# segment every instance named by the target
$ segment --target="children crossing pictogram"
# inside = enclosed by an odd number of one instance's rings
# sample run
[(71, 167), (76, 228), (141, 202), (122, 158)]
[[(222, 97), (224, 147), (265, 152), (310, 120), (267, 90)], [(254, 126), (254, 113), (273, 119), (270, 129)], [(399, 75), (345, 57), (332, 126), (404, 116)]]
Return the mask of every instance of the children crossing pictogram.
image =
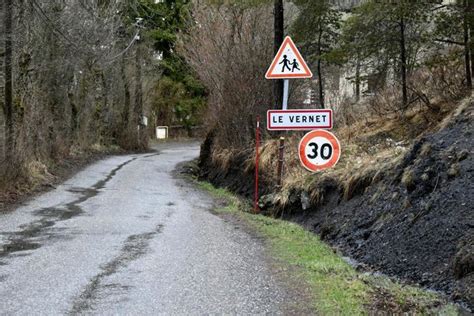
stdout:
[(294, 70), (296, 69), (300, 71), (302, 70), (299, 68), (299, 65), (296, 59), (294, 59), (293, 63), (290, 65), (294, 65), (293, 66), (292, 72), (296, 71)]
[(279, 64), (283, 64), (282, 71), (282, 73), (285, 72), (285, 69), (291, 70), (289, 66), (291, 64), (288, 59), (286, 54), (285, 56), (284, 54), (283, 59)]
[(304, 60), (290, 37), (286, 37), (276, 56), (266, 74), (266, 79), (284, 79), (307, 78), (311, 78), (313, 75), (311, 71)]

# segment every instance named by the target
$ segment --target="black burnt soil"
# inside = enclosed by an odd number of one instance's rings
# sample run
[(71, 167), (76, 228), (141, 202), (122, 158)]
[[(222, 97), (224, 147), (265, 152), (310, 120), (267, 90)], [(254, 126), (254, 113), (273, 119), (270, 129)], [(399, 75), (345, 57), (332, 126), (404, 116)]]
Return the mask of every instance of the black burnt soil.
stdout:
[[(417, 140), (401, 162), (389, 170), (384, 170), (374, 180), (372, 175), (368, 181), (362, 181), (349, 196), (344, 198), (342, 187), (336, 180), (323, 182), (317, 189), (325, 192), (323, 201), (316, 205), (312, 205), (303, 212), (301, 195), (308, 192), (293, 192), (290, 197), (291, 204), (281, 212), (285, 219), (295, 222), (320, 235), (322, 239), (337, 248), (344, 254), (372, 269), (449, 294), (454, 300), (462, 302), (470, 309), (474, 309), (474, 159), (474, 105), (471, 104), (444, 129)], [(203, 145), (199, 164), (202, 176), (216, 185), (225, 187), (250, 198), (253, 191), (252, 170), (245, 174), (243, 166), (247, 157), (235, 157), (230, 170), (223, 170), (211, 163), (210, 154), (213, 145), (211, 134)], [(273, 186), (264, 180), (264, 193), (272, 193)]]

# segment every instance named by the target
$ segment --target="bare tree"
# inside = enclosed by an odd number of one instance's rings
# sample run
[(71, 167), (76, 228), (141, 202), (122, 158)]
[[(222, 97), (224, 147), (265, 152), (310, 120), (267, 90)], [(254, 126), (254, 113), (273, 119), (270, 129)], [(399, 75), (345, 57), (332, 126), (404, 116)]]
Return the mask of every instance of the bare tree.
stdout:
[[(136, 137), (140, 118), (147, 110), (151, 102), (148, 91), (154, 86), (146, 83), (155, 82), (160, 74), (150, 71), (159, 61), (153, 59), (147, 50), (153, 45), (145, 36), (138, 43), (138, 25), (132, 20), (130, 11), (137, 2), (125, 0), (115, 1), (83, 0), (79, 1), (45, 0), (18, 1), (9, 0), (0, 2), (3, 6), (0, 36), (5, 35), (4, 44), (0, 50), (0, 59), (4, 61), (0, 77), (5, 77), (5, 91), (0, 102), (5, 125), (6, 158), (0, 166), (3, 182), (9, 182), (4, 171), (13, 169), (28, 174), (27, 165), (32, 161), (48, 162), (86, 151), (91, 148), (118, 144), (128, 149), (143, 149), (146, 145), (146, 131), (140, 130), (141, 137)], [(19, 168), (8, 168), (14, 161)]]
[(5, 69), (4, 73), (5, 79), (5, 86), (3, 110), (4, 111), (6, 130), (6, 144), (5, 148), (7, 161), (13, 159), (14, 143), (14, 132), (13, 109), (13, 84), (12, 61), (12, 51), (13, 43), (12, 45), (13, 29), (13, 0), (6, 0), (4, 3), (4, 10), (5, 8), (4, 19), (5, 42), (4, 65)]
[(245, 148), (254, 138), (255, 116), (259, 114), (264, 117), (265, 110), (271, 107), (272, 93), (272, 83), (264, 79), (264, 75), (273, 55), (272, 29), (272, 8), (268, 5), (262, 5), (252, 8), (235, 5), (215, 5), (202, 3), (196, 6), (193, 13), (196, 23), (191, 29), (189, 33), (183, 36), (180, 49), (187, 61), (196, 72), (209, 91), (208, 104), (209, 108), (207, 122), (209, 129), (217, 129), (217, 141), (224, 147)]

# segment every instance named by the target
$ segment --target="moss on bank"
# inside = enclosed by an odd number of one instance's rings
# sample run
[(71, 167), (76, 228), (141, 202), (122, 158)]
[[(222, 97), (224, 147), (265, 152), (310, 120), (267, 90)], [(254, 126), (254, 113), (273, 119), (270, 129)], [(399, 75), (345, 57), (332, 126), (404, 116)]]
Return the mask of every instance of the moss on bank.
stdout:
[(296, 271), (295, 276), (305, 282), (311, 290), (312, 302), (315, 312), (325, 315), (363, 315), (381, 312), (400, 313), (457, 315), (457, 308), (436, 293), (400, 283), (381, 275), (374, 275), (357, 271), (329, 246), (320, 240), (318, 236), (307, 231), (296, 224), (264, 216), (249, 213), (250, 206), (233, 194), (223, 189), (216, 188), (205, 182), (199, 182), (200, 187), (224, 202), (215, 211), (219, 213), (223, 213), (238, 217), (264, 237), (270, 246), (270, 253), (281, 262), (297, 269), (288, 269), (288, 271)]

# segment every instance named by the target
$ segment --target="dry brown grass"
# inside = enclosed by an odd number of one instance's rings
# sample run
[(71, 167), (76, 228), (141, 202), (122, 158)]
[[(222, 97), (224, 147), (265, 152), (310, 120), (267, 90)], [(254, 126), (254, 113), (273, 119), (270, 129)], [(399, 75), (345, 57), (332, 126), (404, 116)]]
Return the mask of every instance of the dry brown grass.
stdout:
[[(380, 179), (380, 171), (398, 163), (403, 155), (408, 149), (409, 142), (401, 143), (389, 141), (377, 146), (368, 148), (363, 136), (356, 138), (348, 138), (343, 135), (340, 139), (342, 146), (342, 155), (338, 164), (333, 168), (314, 174), (303, 168), (299, 160), (297, 151), (301, 135), (293, 135), (285, 139), (283, 186), (273, 199), (276, 206), (285, 207), (290, 201), (290, 196), (293, 191), (304, 191), (308, 192), (312, 203), (316, 205), (324, 200), (328, 185), (335, 185), (340, 188), (344, 198), (349, 200), (356, 193)], [(260, 148), (260, 162), (261, 172), (265, 173), (266, 178), (276, 183), (276, 173), (278, 161), (278, 155), (279, 139), (269, 139)], [(219, 160), (219, 166), (225, 166), (231, 159), (231, 155), (225, 150), (214, 156)], [(252, 154), (245, 163), (247, 173), (254, 168), (256, 162)], [(370, 138), (374, 131), (368, 129), (366, 137)], [(333, 131), (339, 137), (340, 129)]]
[(39, 161), (32, 161), (28, 163), (26, 167), (28, 171), (26, 172), (29, 176), (29, 182), (33, 184), (33, 185), (37, 185), (40, 183), (49, 182), (53, 181), (55, 177), (49, 171), (47, 166), (43, 163)]
[[(286, 138), (285, 145), (285, 158), (283, 184), (281, 189), (274, 197), (275, 206), (283, 208), (289, 204), (291, 195), (295, 190), (308, 192), (313, 205), (323, 202), (329, 185), (332, 191), (336, 186), (344, 199), (349, 200), (355, 195), (363, 193), (368, 186), (379, 181), (383, 176), (383, 172), (398, 164), (417, 138), (440, 128), (447, 123), (441, 123), (445, 117), (451, 117), (457, 112), (456, 107), (450, 104), (445, 104), (438, 113), (433, 113), (427, 108), (418, 108), (409, 110), (401, 116), (395, 113), (383, 117), (368, 114), (363, 118), (350, 125), (340, 126), (332, 131), (340, 140), (342, 147), (341, 159), (335, 167), (315, 174), (309, 172), (301, 166), (297, 151), (301, 133), (294, 134)], [(275, 180), (278, 160), (278, 139), (269, 139), (263, 143), (260, 149), (261, 156), (261, 170), (270, 178)], [(402, 181), (407, 186), (411, 186), (410, 174), (409, 170), (403, 174)], [(250, 157), (247, 162), (247, 168), (254, 167), (254, 158)], [(429, 154), (430, 148), (423, 147), (422, 151), (425, 155)]]
[(468, 107), (468, 106), (474, 102), (474, 96), (472, 92), (468, 97), (463, 100), (457, 108), (448, 115), (445, 116), (440, 125), (439, 128), (442, 129), (446, 128), (453, 119), (457, 117), (463, 113)]
[[(260, 169), (264, 176), (267, 185), (276, 185), (277, 176), (279, 137), (285, 135), (284, 170), (282, 187), (278, 189), (269, 188), (274, 194), (275, 205), (283, 207), (289, 204), (297, 192), (306, 191), (314, 205), (323, 202), (327, 194), (336, 190), (341, 194), (341, 198), (348, 200), (364, 191), (368, 186), (379, 181), (384, 175), (384, 171), (396, 166), (415, 141), (425, 135), (447, 126), (456, 115), (461, 115), (465, 107), (474, 101), (474, 97), (467, 97), (460, 105), (459, 101), (465, 93), (459, 73), (459, 64), (448, 67), (426, 67), (416, 72), (410, 84), (410, 105), (406, 107), (400, 104), (400, 90), (394, 85), (389, 86), (370, 97), (366, 97), (355, 104), (344, 101), (335, 108), (335, 127), (333, 132), (340, 140), (342, 147), (341, 159), (334, 168), (313, 174), (302, 167), (298, 157), (298, 145), (303, 133), (297, 132), (267, 134), (260, 148)], [(217, 142), (213, 154), (214, 162), (225, 170), (229, 167), (234, 156), (241, 157), (244, 150), (241, 146), (238, 151), (218, 148), (221, 143)], [(255, 150), (251, 144), (252, 140), (247, 140), (244, 170), (247, 175), (255, 168)], [(403, 177), (404, 185), (411, 186), (410, 174), (407, 170)], [(430, 148), (425, 146), (421, 149), (422, 155), (430, 155)], [(438, 73), (444, 75), (433, 78), (432, 73)], [(222, 102), (222, 104), (234, 104), (231, 102)], [(233, 136), (236, 129), (230, 129)], [(443, 77), (445, 81), (436, 79)]]
[(401, 180), (401, 183), (408, 189), (414, 188), (413, 187), (415, 183), (415, 177), (414, 172), (412, 169), (408, 168), (406, 168), (403, 173)]
[(72, 146), (68, 154), (64, 156), (58, 161), (48, 158), (38, 158), (24, 159), (19, 161), (0, 164), (0, 213), (5, 210), (5, 206), (11, 206), (35, 192), (40, 192), (48, 188), (53, 186), (90, 162), (107, 154), (114, 154), (123, 153), (123, 150), (116, 146), (106, 146), (97, 143), (91, 145), (88, 149), (78, 146)]
[(15, 202), (18, 198), (35, 190), (38, 187), (53, 182), (55, 178), (49, 171), (47, 166), (36, 160), (18, 164), (10, 164), (9, 167), (3, 165), (0, 171), (0, 214), (3, 210), (3, 209), (6, 204)]
[(227, 170), (229, 169), (232, 162), (232, 157), (235, 155), (236, 151), (231, 149), (220, 149), (219, 151), (215, 150), (212, 155), (212, 163), (218, 166), (223, 170)]

